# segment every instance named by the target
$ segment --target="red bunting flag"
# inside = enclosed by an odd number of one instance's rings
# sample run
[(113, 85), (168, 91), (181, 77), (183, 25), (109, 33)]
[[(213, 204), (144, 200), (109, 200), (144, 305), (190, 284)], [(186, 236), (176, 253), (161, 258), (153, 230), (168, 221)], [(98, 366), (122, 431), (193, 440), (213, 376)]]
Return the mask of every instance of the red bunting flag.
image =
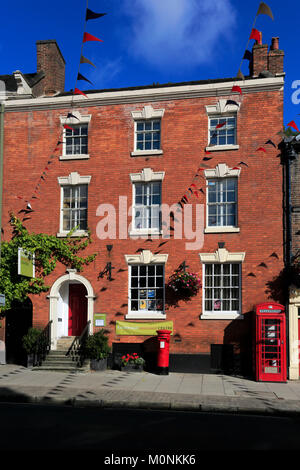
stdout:
[(85, 32), (83, 37), (83, 41), (84, 43), (88, 41), (96, 41), (103, 42), (102, 40), (86, 32)]
[(212, 153), (206, 150), (205, 153), (206, 154), (210, 154)]
[(261, 38), (261, 33), (257, 29), (253, 28), (251, 32), (249, 40), (250, 39), (254, 39), (258, 41), (259, 42)]
[(236, 91), (240, 93), (241, 95), (242, 93), (242, 91), (240, 87), (236, 85), (233, 86), (231, 91), (233, 92)]
[(297, 132), (300, 132), (295, 122), (296, 121), (292, 121), (287, 124), (287, 125), (294, 128)]
[(63, 127), (66, 129), (75, 130), (73, 128), (65, 124)]
[(79, 94), (85, 96), (87, 99), (88, 97), (88, 96), (82, 92), (82, 91), (77, 88), (75, 88), (74, 91), (75, 94)]
[(193, 183), (194, 184), (189, 185), (192, 187), (192, 186), (195, 187), (197, 186)]
[(266, 152), (266, 151), (263, 147), (259, 147), (256, 151), (261, 151)]
[(224, 123), (219, 123), (216, 127), (216, 129), (223, 127), (226, 123), (226, 121), (222, 122)]

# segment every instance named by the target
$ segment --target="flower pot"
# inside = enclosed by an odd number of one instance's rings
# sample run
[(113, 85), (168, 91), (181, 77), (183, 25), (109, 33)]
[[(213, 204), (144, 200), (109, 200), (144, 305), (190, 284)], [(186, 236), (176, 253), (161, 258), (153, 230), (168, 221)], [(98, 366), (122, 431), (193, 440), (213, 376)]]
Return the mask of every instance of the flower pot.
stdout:
[(35, 356), (34, 353), (29, 353), (31, 354), (27, 354), (27, 368), (32, 368), (34, 365), (35, 360)]
[(90, 363), (90, 367), (92, 370), (101, 371), (106, 370), (107, 368), (107, 358), (103, 358), (105, 359), (95, 360), (97, 359), (91, 359)]
[(131, 372), (129, 371), (135, 372), (139, 372), (143, 371), (143, 365), (137, 364), (128, 364), (124, 366), (121, 366), (121, 371), (126, 371)]

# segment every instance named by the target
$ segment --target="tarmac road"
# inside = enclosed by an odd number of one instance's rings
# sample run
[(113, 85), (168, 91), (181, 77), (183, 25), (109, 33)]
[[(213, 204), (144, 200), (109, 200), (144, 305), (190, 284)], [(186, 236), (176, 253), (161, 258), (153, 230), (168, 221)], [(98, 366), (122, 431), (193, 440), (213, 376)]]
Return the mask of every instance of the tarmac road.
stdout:
[(1, 452), (6, 451), (88, 451), (98, 454), (97, 465), (102, 463), (101, 460), (112, 456), (133, 455), (138, 452), (141, 460), (147, 461), (150, 455), (161, 455), (163, 460), (167, 454), (200, 456), (204, 452), (210, 451), (289, 450), (299, 450), (300, 436), (300, 418), (231, 414), (202, 413), (154, 410), (105, 409), (92, 407), (75, 408), (64, 406), (0, 403), (1, 429), (6, 431), (1, 434), (0, 446)]

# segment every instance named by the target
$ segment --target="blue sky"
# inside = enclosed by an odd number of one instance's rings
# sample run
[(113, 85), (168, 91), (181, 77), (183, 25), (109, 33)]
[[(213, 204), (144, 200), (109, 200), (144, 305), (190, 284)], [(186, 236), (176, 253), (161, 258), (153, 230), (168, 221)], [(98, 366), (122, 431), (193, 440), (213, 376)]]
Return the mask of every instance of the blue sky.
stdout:
[[(91, 60), (98, 68), (82, 63), (79, 71), (91, 81), (93, 85), (80, 81), (77, 86), (83, 90), (126, 87), (162, 83), (231, 77), (236, 75), (242, 59), (260, 1), (220, 0), (89, 0), (88, 7), (95, 12), (106, 12), (107, 16), (87, 22), (86, 31), (102, 39), (104, 43), (90, 42), (83, 44), (83, 55)], [(37, 40), (56, 39), (66, 61), (66, 91), (74, 87), (78, 70), (85, 21), (86, 0), (53, 0), (45, 7), (40, 0), (15, 0), (12, 8), (8, 1), (1, 8), (0, 50), (1, 58), (0, 74), (9, 74), (18, 69), (26, 73), (36, 72), (36, 51), (35, 44)], [(270, 43), (273, 36), (279, 36), (279, 47), (285, 51), (285, 70), (286, 74), (284, 120), (285, 124), (294, 119), (300, 127), (300, 104), (292, 103), (293, 82), (300, 79), (300, 70), (298, 66), (299, 42), (298, 35), (300, 20), (295, 1), (268, 0), (268, 4), (274, 14), (274, 22), (267, 15), (258, 15), (255, 27), (263, 32), (263, 43)], [(242, 73), (248, 74), (248, 60), (242, 62)]]

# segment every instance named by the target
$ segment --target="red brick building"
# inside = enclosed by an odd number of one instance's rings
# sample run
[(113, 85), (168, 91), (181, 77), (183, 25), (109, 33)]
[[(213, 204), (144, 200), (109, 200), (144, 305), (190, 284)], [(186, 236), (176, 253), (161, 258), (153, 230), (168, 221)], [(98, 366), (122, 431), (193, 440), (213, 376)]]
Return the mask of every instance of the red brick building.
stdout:
[[(275, 37), (271, 46), (260, 44), (254, 46), (249, 76), (243, 80), (230, 78), (112, 90), (86, 91), (88, 98), (64, 91), (64, 61), (55, 41), (38, 41), (37, 73), (24, 75), (20, 73), (0, 78), (7, 83), (7, 98), (5, 102), (3, 224), (5, 240), (10, 238), (9, 211), (18, 212), (22, 206), (16, 195), (30, 196), (63, 130), (63, 144), (42, 185), (26, 226), (29, 231), (53, 234), (63, 238), (76, 225), (79, 229), (75, 234), (84, 235), (90, 228), (93, 241), (84, 254), (97, 253), (96, 260), (79, 274), (60, 265), (47, 281), (52, 287), (47, 294), (32, 297), (32, 325), (43, 328), (52, 320), (52, 348), (56, 349), (58, 337), (77, 334), (87, 321), (91, 322), (91, 333), (104, 325), (115, 351), (139, 350), (146, 355), (153, 350), (156, 325), (152, 325), (153, 334), (140, 334), (143, 323), (158, 323), (172, 328), (170, 370), (187, 370), (193, 363), (193, 370), (218, 370), (223, 367), (218, 358), (218, 345), (228, 345), (228, 350), (237, 359), (233, 367), (247, 369), (251, 356), (251, 315), (254, 305), (272, 298), (268, 286), (283, 269), (282, 171), (277, 149), (268, 145), (265, 152), (256, 150), (283, 127), (283, 54)], [(172, 295), (166, 285), (173, 272), (181, 266), (201, 277), (202, 286), (197, 295), (188, 299)], [(84, 317), (70, 325), (70, 311), (76, 301)], [(159, 214), (162, 205), (173, 206), (170, 221)], [(240, 86), (242, 93), (231, 91), (234, 85)], [(5, 320), (0, 332), (5, 341)], [(103, 231), (109, 230), (112, 238), (105, 238)], [(73, 129), (62, 129), (66, 123)], [(111, 265), (111, 280), (107, 274)], [(78, 309), (73, 307), (74, 318)]]

